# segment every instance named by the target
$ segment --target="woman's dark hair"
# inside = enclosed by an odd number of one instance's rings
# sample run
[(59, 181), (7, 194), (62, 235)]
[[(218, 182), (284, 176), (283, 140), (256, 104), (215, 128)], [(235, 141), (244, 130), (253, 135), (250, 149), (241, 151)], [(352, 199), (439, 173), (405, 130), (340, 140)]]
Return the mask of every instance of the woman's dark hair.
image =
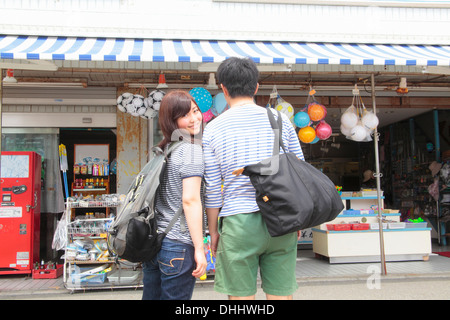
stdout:
[(177, 119), (189, 113), (191, 109), (191, 101), (196, 105), (198, 105), (194, 99), (187, 91), (179, 90), (173, 90), (165, 95), (161, 102), (159, 113), (159, 118), (158, 122), (161, 130), (163, 134), (163, 140), (157, 145), (163, 150), (172, 140), (172, 136), (174, 131), (178, 129)]
[(218, 83), (225, 86), (231, 98), (240, 97), (253, 97), (257, 88), (259, 72), (254, 61), (249, 58), (243, 58), (231, 57), (221, 63), (218, 68), (217, 73), (217, 77)]

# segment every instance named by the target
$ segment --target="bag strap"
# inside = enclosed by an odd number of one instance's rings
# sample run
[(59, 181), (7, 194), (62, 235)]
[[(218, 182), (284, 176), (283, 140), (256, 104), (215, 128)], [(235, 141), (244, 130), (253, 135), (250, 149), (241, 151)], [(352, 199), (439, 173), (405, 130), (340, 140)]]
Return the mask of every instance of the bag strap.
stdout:
[(284, 152), (286, 153), (285, 147), (282, 138), (282, 124), (281, 113), (277, 110), (278, 117), (276, 121), (275, 118), (271, 110), (271, 108), (267, 108), (267, 111), (270, 123), (274, 133), (273, 155), (275, 155), (279, 154), (279, 147), (281, 146)]
[[(180, 229), (182, 233), (186, 232), (185, 221), (185, 217), (181, 214), (183, 213), (183, 209), (182, 204), (179, 209), (178, 209), (173, 217), (164, 231), (165, 234), (169, 234), (168, 233), (176, 222), (179, 217), (180, 219)], [(182, 142), (178, 141), (165, 146), (164, 153), (164, 154), (166, 162), (167, 164), (169, 156), (174, 150), (180, 146)], [(165, 165), (164, 168), (165, 170)]]
[[(165, 227), (164, 233), (166, 234), (170, 233), (169, 232), (172, 228), (176, 222), (179, 217), (180, 217), (183, 210), (183, 209), (181, 206), (177, 211), (174, 216), (171, 220), (166, 228)], [(181, 226), (181, 222), (180, 220), (180, 224)]]

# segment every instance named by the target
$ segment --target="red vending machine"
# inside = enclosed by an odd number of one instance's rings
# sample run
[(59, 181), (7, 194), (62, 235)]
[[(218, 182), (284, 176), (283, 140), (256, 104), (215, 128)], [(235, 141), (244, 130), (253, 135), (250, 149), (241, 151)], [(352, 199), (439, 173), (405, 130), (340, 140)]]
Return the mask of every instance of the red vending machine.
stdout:
[(21, 274), (32, 273), (35, 263), (39, 261), (40, 237), (40, 204), (41, 182), (41, 156), (34, 152), (9, 152), (3, 151), (1, 155), (0, 180), (0, 193), (1, 197), (0, 216), (0, 275), (5, 274)]

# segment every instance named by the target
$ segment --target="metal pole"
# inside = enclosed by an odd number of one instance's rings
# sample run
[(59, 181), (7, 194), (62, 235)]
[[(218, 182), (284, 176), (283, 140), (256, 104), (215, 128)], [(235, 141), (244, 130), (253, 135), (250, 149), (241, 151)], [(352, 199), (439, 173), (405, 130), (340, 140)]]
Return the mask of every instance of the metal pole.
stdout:
[[(438, 164), (441, 160), (440, 148), (439, 125), (439, 120), (438, 111), (436, 108), (433, 112), (434, 131), (435, 137), (435, 159)], [(440, 204), (438, 199), (438, 201), (436, 201), (437, 227), (438, 239), (438, 244), (446, 246), (447, 242), (446, 237), (442, 237), (441, 235), (445, 234), (445, 224), (443, 223), (441, 224), (440, 216), (441, 212), (441, 208)]]
[[(378, 213), (379, 226), (380, 246), (381, 271), (383, 275), (387, 274), (386, 268), (385, 255), (384, 240), (382, 220), (382, 214), (381, 195), (380, 182), (379, 159), (378, 141), (379, 139), (377, 129), (376, 127), (374, 130), (374, 137), (375, 159), (375, 174), (377, 186)], [(373, 112), (376, 116), (375, 82), (374, 75), (375, 74), (371, 74), (371, 87)]]

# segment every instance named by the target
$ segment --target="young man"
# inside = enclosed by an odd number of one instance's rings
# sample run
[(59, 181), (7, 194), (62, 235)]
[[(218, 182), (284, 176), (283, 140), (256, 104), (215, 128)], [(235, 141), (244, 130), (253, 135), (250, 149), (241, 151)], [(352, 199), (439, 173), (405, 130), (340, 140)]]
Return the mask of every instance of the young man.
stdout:
[[(216, 254), (215, 290), (228, 295), (230, 299), (255, 299), (258, 266), (261, 271), (262, 287), (268, 299), (290, 299), (297, 288), (295, 272), (297, 249), (297, 232), (278, 237), (271, 237), (259, 211), (255, 198), (255, 190), (248, 177), (243, 175), (232, 175), (233, 171), (258, 162), (272, 155), (274, 136), (269, 120), (266, 109), (255, 104), (253, 98), (257, 91), (259, 74), (255, 63), (251, 59), (229, 58), (218, 67), (217, 76), (230, 109), (209, 123), (204, 131), (203, 139), (206, 189), (205, 203), (213, 250)], [(289, 119), (282, 113), (283, 128), (282, 136), (286, 151), (294, 152), (300, 159), (304, 159), (297, 135)], [(272, 109), (276, 118), (278, 114)]]

